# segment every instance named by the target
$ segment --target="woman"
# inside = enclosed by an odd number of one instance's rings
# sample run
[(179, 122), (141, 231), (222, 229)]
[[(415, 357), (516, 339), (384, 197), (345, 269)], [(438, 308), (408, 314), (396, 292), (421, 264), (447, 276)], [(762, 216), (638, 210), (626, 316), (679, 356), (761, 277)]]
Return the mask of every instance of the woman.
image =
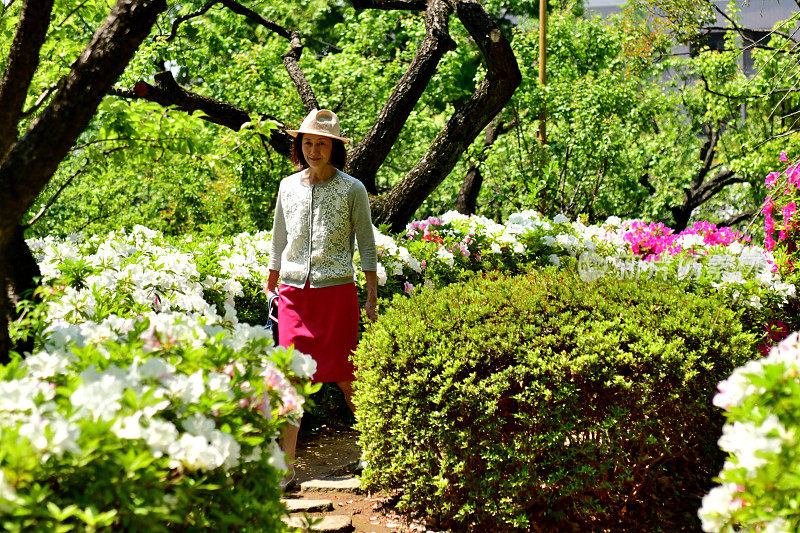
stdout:
[[(350, 140), (341, 136), (338, 117), (330, 110), (314, 110), (307, 115), (299, 129), (286, 131), (293, 136), (292, 161), (302, 170), (281, 180), (275, 212), (266, 291), (268, 296), (274, 294), (280, 277), (281, 283), (278, 299), (279, 342), (281, 346), (291, 346), (313, 357), (317, 364), (314, 382), (335, 382), (343, 392), (348, 405), (353, 410), (352, 398), (353, 366), (349, 356), (357, 344), (359, 312), (354, 276), (353, 257), (356, 240), (367, 284), (366, 314), (372, 320), (377, 319), (377, 256), (366, 188), (361, 182), (341, 171), (346, 159), (345, 143)], [(290, 426), (283, 432), (281, 445), (287, 456), (287, 464), (293, 464), (299, 426)], [(294, 467), (282, 483), (285, 488), (294, 481)]]

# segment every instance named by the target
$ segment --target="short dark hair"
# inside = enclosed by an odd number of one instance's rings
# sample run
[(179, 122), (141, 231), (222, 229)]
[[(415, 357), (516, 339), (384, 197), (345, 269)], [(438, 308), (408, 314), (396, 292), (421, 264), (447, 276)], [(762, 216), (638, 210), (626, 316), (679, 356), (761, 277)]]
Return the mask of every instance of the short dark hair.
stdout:
[[(338, 139), (331, 138), (332, 144), (332, 149), (330, 163), (337, 169), (342, 170), (346, 164), (347, 158), (347, 153), (344, 142)], [(308, 164), (302, 152), (302, 145), (303, 133), (298, 133), (294, 138), (292, 145), (291, 156), (291, 161), (300, 169), (308, 168)]]

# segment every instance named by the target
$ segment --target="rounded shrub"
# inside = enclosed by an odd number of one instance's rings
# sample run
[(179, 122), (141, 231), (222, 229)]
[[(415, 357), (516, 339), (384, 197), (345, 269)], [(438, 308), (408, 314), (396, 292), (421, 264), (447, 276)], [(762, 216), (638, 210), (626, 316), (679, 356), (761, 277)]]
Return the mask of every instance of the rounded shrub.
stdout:
[(711, 402), (717, 382), (755, 354), (753, 336), (743, 332), (738, 316), (718, 298), (688, 293), (679, 286), (608, 278), (587, 284), (570, 273), (549, 268), (520, 277), (480, 277), (436, 291), (421, 291), (411, 298), (396, 297), (364, 337), (357, 350), (357, 424), (369, 466), (362, 480), (369, 489), (399, 489), (401, 509), (427, 517), (442, 527), (480, 531), (698, 530), (697, 507), (722, 463), (716, 444), (723, 421)]

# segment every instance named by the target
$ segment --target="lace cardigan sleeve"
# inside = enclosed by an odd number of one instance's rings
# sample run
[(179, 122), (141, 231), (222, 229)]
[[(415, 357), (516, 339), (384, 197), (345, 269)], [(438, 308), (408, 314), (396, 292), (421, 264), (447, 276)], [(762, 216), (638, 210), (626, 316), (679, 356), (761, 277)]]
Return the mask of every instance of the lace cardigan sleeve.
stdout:
[(268, 269), (280, 271), (281, 267), (281, 262), (283, 251), (287, 243), (287, 234), (285, 220), (281, 200), (281, 194), (283, 187), (283, 183), (281, 183), (276, 204), (272, 233), (271, 244), (269, 256)]
[(362, 183), (357, 181), (353, 185), (350, 190), (351, 202), (351, 214), (354, 226), (357, 243), (363, 271), (377, 271), (377, 254), (367, 191)]

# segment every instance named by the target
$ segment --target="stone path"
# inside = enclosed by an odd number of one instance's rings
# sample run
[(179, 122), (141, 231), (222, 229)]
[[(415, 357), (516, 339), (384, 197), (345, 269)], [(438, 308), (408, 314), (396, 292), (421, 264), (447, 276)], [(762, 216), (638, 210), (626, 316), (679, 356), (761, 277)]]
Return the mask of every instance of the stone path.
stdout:
[(336, 533), (350, 532), (354, 531), (352, 517), (347, 514), (339, 514), (335, 513), (334, 500), (323, 497), (332, 495), (343, 496), (357, 496), (361, 494), (360, 481), (354, 476), (342, 476), (323, 479), (314, 479), (301, 483), (299, 493), (296, 497), (286, 497), (284, 501), (291, 514), (284, 521), (292, 527), (302, 528), (312, 531)]
[(351, 474), (360, 455), (355, 432), (343, 431), (316, 438), (305, 444), (299, 443), (296, 464), (298, 486), (292, 491), (286, 493), (283, 500), (291, 514), (283, 520), (292, 527), (300, 528), (304, 532), (398, 533), (403, 529), (399, 517), (385, 514), (382, 509), (387, 499), (384, 495), (365, 494), (358, 478)]

